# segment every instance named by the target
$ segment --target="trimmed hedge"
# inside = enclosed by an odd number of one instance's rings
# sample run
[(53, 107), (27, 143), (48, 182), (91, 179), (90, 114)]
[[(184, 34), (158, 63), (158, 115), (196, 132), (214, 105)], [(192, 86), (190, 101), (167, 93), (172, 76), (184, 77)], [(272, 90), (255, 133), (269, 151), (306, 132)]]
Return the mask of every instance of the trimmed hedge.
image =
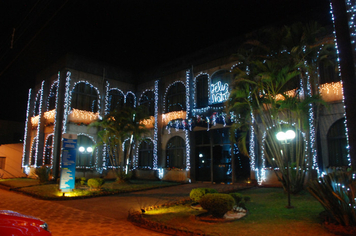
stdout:
[(234, 199), (231, 195), (222, 193), (214, 193), (210, 194), (207, 194), (203, 196), (200, 200), (200, 204), (202, 208), (206, 210), (210, 213), (215, 217), (222, 218), (226, 212), (232, 210), (235, 203)]
[(217, 193), (219, 192), (215, 189), (211, 188), (194, 188), (196, 189), (192, 189), (190, 193), (190, 199), (194, 202), (200, 202), (201, 197), (202, 197), (207, 194), (210, 193)]
[(92, 178), (87, 181), (87, 185), (91, 188), (96, 189), (100, 189), (101, 187), (104, 183), (105, 182), (104, 179), (100, 178)]

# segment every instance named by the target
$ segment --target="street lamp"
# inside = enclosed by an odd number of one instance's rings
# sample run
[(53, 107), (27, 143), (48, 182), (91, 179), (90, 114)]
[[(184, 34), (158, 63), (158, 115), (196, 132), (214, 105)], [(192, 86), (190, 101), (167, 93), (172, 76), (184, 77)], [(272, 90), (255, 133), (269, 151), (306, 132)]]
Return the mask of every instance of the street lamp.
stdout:
[[(289, 144), (295, 137), (296, 136), (294, 131), (290, 129), (285, 132), (281, 131), (276, 134), (276, 136), (277, 140), (281, 142), (281, 144)], [(288, 206), (287, 204), (286, 208), (293, 208), (293, 206), (291, 206), (290, 199), (290, 186), (289, 169), (289, 159), (287, 154), (287, 186), (288, 202)], [(281, 151), (281, 152), (284, 158), (284, 154), (282, 150)]]

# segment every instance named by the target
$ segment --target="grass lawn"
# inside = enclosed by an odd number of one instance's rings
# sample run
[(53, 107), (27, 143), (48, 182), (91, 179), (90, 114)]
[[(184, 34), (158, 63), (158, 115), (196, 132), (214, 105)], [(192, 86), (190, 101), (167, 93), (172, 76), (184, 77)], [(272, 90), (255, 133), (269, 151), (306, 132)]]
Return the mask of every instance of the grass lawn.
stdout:
[(248, 210), (248, 215), (238, 220), (230, 222), (214, 223), (203, 222), (195, 219), (195, 215), (202, 213), (203, 211), (190, 209), (190, 205), (175, 206), (168, 208), (149, 211), (144, 215), (145, 218), (178, 228), (187, 229), (198, 232), (211, 233), (217, 233), (220, 235), (301, 235), (334, 235), (323, 228), (318, 217), (319, 213), (323, 211), (323, 207), (307, 192), (303, 192), (295, 196), (291, 195), (291, 205), (295, 207), (291, 209), (284, 208), (287, 204), (287, 195), (279, 188), (256, 188), (240, 191), (245, 196), (250, 196), (252, 200), (245, 205)]
[(59, 189), (59, 185), (54, 183), (50, 184), (39, 184), (39, 180), (24, 178), (18, 178), (16, 179), (1, 179), (0, 184), (11, 187), (11, 188), (24, 193), (37, 197), (47, 199), (60, 199), (78, 197), (82, 197), (99, 196), (129, 192), (149, 189), (163, 187), (178, 185), (179, 183), (172, 182), (156, 181), (131, 180), (129, 183), (118, 183), (114, 181), (106, 181), (103, 186), (101, 190), (91, 190), (84, 186), (77, 185), (73, 192), (64, 194), (66, 195), (63, 198), (63, 193)]

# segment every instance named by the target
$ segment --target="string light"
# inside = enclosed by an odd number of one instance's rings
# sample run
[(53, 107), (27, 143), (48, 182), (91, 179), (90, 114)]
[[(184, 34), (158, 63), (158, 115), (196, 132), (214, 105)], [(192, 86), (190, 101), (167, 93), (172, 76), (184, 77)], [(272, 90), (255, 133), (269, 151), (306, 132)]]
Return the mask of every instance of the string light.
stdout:
[(27, 103), (26, 118), (24, 134), (23, 154), (22, 157), (22, 168), (25, 168), (27, 166), (25, 162), (26, 162), (26, 152), (27, 138), (28, 126), (29, 118), (30, 104), (32, 91), (33, 90), (29, 89)]
[(41, 128), (40, 130), (41, 124), (42, 111), (43, 95), (43, 89), (45, 81), (43, 80), (41, 84), (40, 96), (39, 107), (39, 114), (38, 125), (36, 139), (35, 156), (30, 158), (35, 158), (34, 166), (36, 169), (37, 165), (38, 154), (39, 144), (39, 139)]
[[(186, 119), (190, 118), (189, 117), (190, 107), (190, 93), (189, 89), (190, 79), (190, 75), (191, 71), (187, 69), (186, 74), (186, 111), (187, 109), (186, 115)], [(185, 130), (185, 135), (186, 153), (186, 170), (189, 171), (190, 167), (190, 144), (189, 131), (187, 130)]]
[[(346, 4), (347, 12), (350, 13), (352, 12), (349, 23), (351, 27), (350, 28), (354, 30), (350, 32), (352, 33), (350, 35), (352, 41), (351, 42), (354, 49), (355, 51), (355, 38), (356, 36), (355, 32), (356, 28), (354, 23), (355, 11), (355, 5), (352, 4), (350, 0), (347, 0)], [(348, 165), (351, 166), (351, 161), (350, 150), (349, 141), (348, 128), (347, 123), (348, 123), (346, 111), (345, 101), (344, 92), (342, 88), (342, 100), (343, 104), (345, 121), (344, 120), (345, 128), (345, 133), (347, 145), (346, 148), (347, 153)], [(339, 52), (336, 33), (335, 24), (335, 20), (333, 10), (332, 3), (330, 0), (330, 9), (331, 17), (333, 22), (333, 26), (334, 30), (333, 29), (334, 39), (334, 46), (336, 50), (338, 67), (339, 77), (342, 78), (341, 74), (341, 70)], [(342, 84), (342, 80), (340, 80), (341, 86)]]
[(67, 71), (66, 76), (65, 93), (64, 109), (63, 124), (62, 130), (62, 134), (66, 133), (67, 123), (67, 119), (69, 111), (71, 95), (70, 94), (70, 90), (71, 76), (71, 72), (69, 71)]
[(153, 152), (154, 157), (153, 168), (154, 170), (158, 169), (158, 109), (159, 91), (159, 80), (156, 80), (155, 83), (154, 87), (155, 101), (155, 112), (154, 117), (155, 115), (154, 132), (154, 154)]

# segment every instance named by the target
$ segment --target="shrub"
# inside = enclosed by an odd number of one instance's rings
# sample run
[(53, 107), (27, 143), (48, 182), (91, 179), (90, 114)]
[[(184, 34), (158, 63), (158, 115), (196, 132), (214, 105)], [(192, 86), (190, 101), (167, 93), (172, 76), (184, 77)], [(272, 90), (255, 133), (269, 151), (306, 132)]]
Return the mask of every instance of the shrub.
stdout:
[(226, 212), (231, 211), (235, 203), (234, 199), (231, 195), (227, 194), (219, 193), (210, 193), (212, 194), (207, 194), (203, 196), (200, 200), (200, 204), (202, 208), (206, 210), (210, 213), (215, 217), (222, 218)]
[(104, 183), (104, 179), (100, 178), (92, 178), (87, 181), (87, 185), (92, 189), (92, 188), (95, 189), (100, 189)]
[(38, 178), (40, 183), (45, 183), (49, 181), (50, 168), (49, 170), (47, 167), (43, 166), (40, 168), (36, 168), (35, 170), (35, 174), (36, 174)]
[(230, 193), (230, 195), (234, 198), (236, 206), (237, 205), (239, 205), (243, 200), (243, 195), (240, 193)]
[(331, 214), (336, 221), (340, 224), (346, 226), (356, 226), (356, 213), (354, 208), (356, 203), (355, 194), (356, 196), (356, 172), (349, 171), (349, 172), (338, 171), (330, 173), (319, 179), (310, 181), (307, 190), (320, 202), (327, 212)]
[(132, 177), (132, 172), (128, 172), (127, 175), (124, 171), (120, 170), (115, 174), (117, 175), (116, 182), (121, 183), (125, 183), (129, 182)]
[(85, 185), (86, 182), (86, 178), (85, 177), (81, 177), (80, 179), (80, 183), (81, 185)]
[(217, 190), (212, 188), (194, 188), (196, 189), (192, 189), (190, 193), (190, 199), (194, 202), (199, 202), (201, 198), (202, 197), (207, 194), (210, 193), (217, 193)]

